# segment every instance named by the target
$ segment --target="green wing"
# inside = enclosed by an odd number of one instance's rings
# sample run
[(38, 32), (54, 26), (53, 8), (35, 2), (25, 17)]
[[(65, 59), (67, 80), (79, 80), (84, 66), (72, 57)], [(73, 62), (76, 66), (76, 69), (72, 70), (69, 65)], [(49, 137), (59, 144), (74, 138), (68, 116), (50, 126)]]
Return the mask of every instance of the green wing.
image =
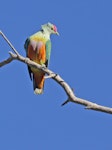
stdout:
[(51, 49), (51, 41), (49, 39), (46, 43), (46, 65), (45, 63), (46, 67), (48, 67), (50, 59)]

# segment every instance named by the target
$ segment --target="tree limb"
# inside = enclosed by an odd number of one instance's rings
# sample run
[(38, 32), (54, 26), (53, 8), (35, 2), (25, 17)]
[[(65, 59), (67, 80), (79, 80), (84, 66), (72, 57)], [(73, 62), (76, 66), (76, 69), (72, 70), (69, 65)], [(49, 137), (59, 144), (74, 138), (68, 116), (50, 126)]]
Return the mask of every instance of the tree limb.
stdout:
[(68, 102), (72, 102), (85, 106), (86, 109), (89, 109), (98, 111), (107, 113), (112, 114), (112, 108), (108, 107), (107, 107), (100, 105), (97, 104), (84, 99), (76, 97), (71, 87), (57, 74), (50, 70), (44, 66), (42, 66), (32, 61), (28, 58), (26, 58), (20, 55), (10, 42), (4, 34), (0, 31), (0, 33), (2, 36), (6, 41), (12, 49), (14, 52), (15, 53), (9, 52), (10, 56), (9, 58), (1, 62), (0, 63), (0, 67), (4, 67), (3, 66), (8, 64), (9, 63), (14, 60), (17, 60), (22, 62), (32, 67), (40, 69), (42, 71), (48, 75), (49, 76), (44, 78), (49, 78), (49, 77), (53, 79), (63, 88), (66, 93), (68, 97), (68, 98), (62, 105), (62, 106), (68, 103)]

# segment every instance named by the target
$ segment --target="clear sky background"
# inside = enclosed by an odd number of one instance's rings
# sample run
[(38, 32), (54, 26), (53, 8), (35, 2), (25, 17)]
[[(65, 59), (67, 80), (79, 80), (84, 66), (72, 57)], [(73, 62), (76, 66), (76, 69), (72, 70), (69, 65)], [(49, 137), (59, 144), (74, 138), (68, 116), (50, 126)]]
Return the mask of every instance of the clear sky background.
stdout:
[[(38, 31), (43, 23), (51, 22), (56, 25), (61, 36), (52, 35), (52, 53), (49, 68), (62, 77), (71, 87), (75, 89), (75, 94), (79, 97), (83, 98), (102, 105), (112, 107), (112, 0), (61, 0), (42, 0), (44, 1), (34, 0), (30, 1), (24, 0), (1, 0), (0, 5), (0, 28), (7, 36), (21, 55), (25, 56), (24, 42), (28, 36)], [(51, 79), (46, 80), (44, 91), (44, 94), (39, 96), (34, 95), (32, 83), (30, 80), (26, 65), (17, 61), (15, 61), (0, 69), (0, 150), (103, 150), (112, 149), (112, 116), (108, 114), (98, 112), (90, 110), (85, 110), (83, 106), (77, 104), (71, 103), (61, 108), (61, 104), (67, 99), (66, 93), (57, 83)], [(8, 51), (12, 50), (0, 36), (0, 61), (1, 61), (9, 56)]]

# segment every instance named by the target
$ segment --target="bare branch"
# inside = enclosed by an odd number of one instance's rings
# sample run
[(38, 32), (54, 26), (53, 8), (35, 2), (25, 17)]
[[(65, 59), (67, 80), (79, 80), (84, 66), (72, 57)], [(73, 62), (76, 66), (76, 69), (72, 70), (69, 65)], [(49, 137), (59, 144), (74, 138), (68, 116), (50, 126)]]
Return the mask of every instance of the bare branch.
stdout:
[(13, 59), (14, 58), (10, 57), (9, 58), (1, 62), (0, 63), (0, 67), (4, 67), (2, 66), (6, 65), (12, 61)]
[(17, 51), (8, 39), (1, 30), (0, 33), (5, 40), (12, 49), (18, 56), (19, 54)]
[(9, 52), (10, 56), (10, 57), (5, 60), (4, 59), (1, 63), (0, 61), (0, 67), (4, 67), (3, 66), (8, 64), (14, 60), (17, 59), (17, 55), (11, 52)]
[(17, 60), (22, 62), (32, 67), (33, 67), (37, 68), (41, 70), (48, 75), (48, 79), (49, 77), (53, 79), (63, 88), (66, 93), (68, 98), (62, 105), (62, 106), (68, 103), (68, 102), (72, 102), (85, 106), (86, 109), (89, 109), (98, 111), (107, 113), (112, 114), (112, 108), (103, 106), (97, 104), (81, 98), (76, 97), (74, 93), (72, 88), (57, 74), (55, 74), (55, 73), (44, 66), (42, 66), (32, 61), (28, 58), (26, 58), (22, 56), (17, 52), (13, 46), (5, 36), (4, 35), (1, 31), (0, 30), (0, 34), (2, 33), (2, 37), (3, 36), (5, 37), (4, 39), (8, 42), (6, 43), (10, 43), (9, 45), (13, 50), (16, 53), (9, 52), (10, 56), (9, 58), (5, 60), (0, 63), (0, 67), (1, 67), (11, 62), (11, 61), (16, 59)]

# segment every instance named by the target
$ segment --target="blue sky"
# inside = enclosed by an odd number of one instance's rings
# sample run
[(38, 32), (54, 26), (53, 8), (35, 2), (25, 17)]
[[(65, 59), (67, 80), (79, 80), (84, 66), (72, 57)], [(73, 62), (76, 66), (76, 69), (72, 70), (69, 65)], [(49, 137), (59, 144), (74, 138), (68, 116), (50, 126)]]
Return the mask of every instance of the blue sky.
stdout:
[[(60, 75), (71, 87), (75, 89), (75, 94), (80, 97), (102, 105), (112, 107), (112, 30), (112, 0), (71, 0), (53, 1), (49, 0), (41, 1), (34, 0), (30, 1), (22, 0), (19, 1), (15, 0), (5, 1), (7, 0), (1, 0), (0, 13), (0, 28), (7, 36), (21, 55), (25, 56), (24, 42), (28, 36), (39, 30), (41, 25), (47, 22), (51, 22), (57, 26), (60, 36), (52, 35), (52, 53), (49, 68)], [(39, 96), (34, 95), (33, 91), (32, 82), (31, 82), (28, 74), (26, 65), (17, 61), (15, 61), (10, 64), (0, 69), (0, 85), (1, 89), (0, 96), (0, 149), (3, 150), (57, 150), (99, 150), (112, 149), (112, 124), (111, 115), (90, 110), (85, 110), (82, 106), (72, 103), (70, 103), (63, 107), (60, 106), (63, 101), (67, 99), (66, 93), (64, 91), (56, 82), (51, 79), (46, 80), (44, 94)], [(8, 57), (8, 52), (10, 49), (4, 40), (0, 36), (0, 61)]]

